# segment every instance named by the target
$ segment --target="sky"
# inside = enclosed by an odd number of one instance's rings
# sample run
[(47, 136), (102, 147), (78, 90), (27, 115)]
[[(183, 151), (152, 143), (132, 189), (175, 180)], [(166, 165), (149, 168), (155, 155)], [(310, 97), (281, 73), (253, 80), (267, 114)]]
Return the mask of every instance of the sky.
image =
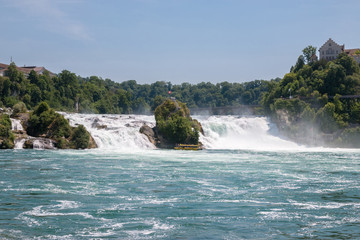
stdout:
[(240, 0), (0, 0), (0, 20), (1, 24), (0, 45), (0, 63), (10, 63), (11, 58), (19, 66), (43, 66), (54, 73), (58, 73), (65, 69), (83, 77), (96, 76), (118, 82), (135, 79), (138, 83), (152, 83), (156, 81), (169, 81), (175, 84), (186, 82), (192, 83), (207, 82), (244, 82), (259, 79), (267, 80), (278, 77), (283, 77), (295, 63), (304, 48), (309, 45), (319, 48), (330, 38), (339, 44), (345, 44), (345, 48), (360, 48), (360, 0), (250, 0), (246, 1)]

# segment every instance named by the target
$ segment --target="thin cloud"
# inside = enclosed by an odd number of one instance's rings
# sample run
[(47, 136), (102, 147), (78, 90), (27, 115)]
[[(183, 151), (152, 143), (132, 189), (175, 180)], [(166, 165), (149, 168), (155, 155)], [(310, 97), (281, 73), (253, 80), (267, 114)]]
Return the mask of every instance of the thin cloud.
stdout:
[(17, 9), (29, 16), (34, 18), (41, 19), (41, 23), (39, 23), (39, 26), (49, 32), (60, 34), (73, 39), (80, 40), (92, 40), (85, 26), (81, 23), (74, 20), (64, 11), (59, 7), (59, 4), (70, 4), (79, 3), (79, 1), (67, 1), (45, 0), (35, 0), (31, 1), (27, 0), (9, 0), (8, 3), (9, 6)]

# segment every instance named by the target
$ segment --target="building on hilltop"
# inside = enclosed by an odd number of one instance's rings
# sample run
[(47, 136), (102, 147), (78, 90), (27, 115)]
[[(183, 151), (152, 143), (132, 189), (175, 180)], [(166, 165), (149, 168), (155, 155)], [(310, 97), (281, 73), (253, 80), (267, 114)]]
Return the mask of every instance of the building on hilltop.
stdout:
[(321, 59), (319, 60), (324, 59), (328, 61), (335, 60), (340, 53), (344, 52), (348, 55), (352, 57), (360, 64), (360, 49), (345, 49), (345, 45), (340, 45), (338, 44), (330, 38), (319, 48), (320, 58)]
[(340, 45), (335, 42), (330, 38), (329, 39), (329, 40), (319, 48), (320, 58), (320, 60), (323, 59), (330, 61), (331, 60), (335, 60), (338, 55), (344, 51), (344, 49), (345, 45)]
[[(51, 77), (55, 76), (57, 75), (49, 71), (44, 67), (29, 66), (26, 66), (22, 67), (17, 67), (17, 70), (21, 72), (27, 77), (33, 69), (38, 75), (42, 74), (46, 71), (48, 72)], [(5, 64), (1, 63), (0, 64), (0, 76), (5, 76), (7, 70), (10, 65)]]

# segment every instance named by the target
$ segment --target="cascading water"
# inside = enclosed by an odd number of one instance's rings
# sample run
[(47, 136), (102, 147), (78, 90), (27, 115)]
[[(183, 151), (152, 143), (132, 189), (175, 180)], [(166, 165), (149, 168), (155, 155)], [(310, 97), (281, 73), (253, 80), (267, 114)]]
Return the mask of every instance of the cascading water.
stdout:
[(201, 122), (205, 135), (200, 137), (200, 141), (204, 144), (205, 148), (212, 149), (240, 149), (263, 150), (276, 150), (299, 149), (301, 146), (281, 138), (275, 125), (270, 123), (266, 117), (256, 117), (252, 116), (248, 117), (226, 116), (211, 116), (204, 119), (200, 117), (197, 119)]
[[(269, 122), (267, 118), (263, 117), (214, 116), (207, 117), (201, 116), (193, 116), (200, 121), (204, 130), (205, 136), (201, 135), (200, 140), (207, 149), (240, 149), (263, 150), (292, 150), (302, 148), (302, 147), (294, 143), (281, 138), (279, 135), (275, 126)], [(140, 128), (144, 123), (151, 127), (155, 126), (155, 120), (153, 116), (139, 115), (106, 115), (84, 114), (77, 114), (61, 113), (69, 120), (71, 125), (74, 126), (81, 124), (87, 128), (96, 142), (99, 148), (128, 150), (139, 149), (151, 149), (156, 148), (149, 141), (145, 135), (138, 132)]]
[(15, 144), (14, 149), (23, 149), (24, 144), (26, 140), (27, 139), (22, 138), (24, 139), (19, 139), (15, 140)]
[(20, 120), (16, 119), (10, 118), (12, 125), (12, 130), (15, 131), (22, 131), (24, 130)]
[(128, 150), (141, 149), (152, 149), (156, 147), (150, 142), (147, 137), (139, 132), (140, 127), (145, 123), (152, 128), (155, 124), (155, 120), (153, 116), (139, 115), (107, 115), (85, 114), (77, 114), (61, 113), (70, 121), (71, 126), (75, 126), (81, 124), (85, 126), (94, 139), (99, 148)]

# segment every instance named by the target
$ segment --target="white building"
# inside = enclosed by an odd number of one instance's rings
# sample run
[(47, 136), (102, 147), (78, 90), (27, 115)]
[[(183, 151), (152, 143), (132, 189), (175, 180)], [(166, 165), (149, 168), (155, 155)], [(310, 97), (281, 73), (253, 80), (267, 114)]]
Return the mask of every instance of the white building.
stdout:
[(348, 55), (352, 57), (359, 63), (360, 63), (360, 49), (345, 49), (345, 45), (340, 45), (335, 42), (330, 38), (319, 48), (320, 58), (321, 59), (319, 60), (324, 59), (328, 61), (335, 60), (340, 53), (344, 52)]
[(338, 55), (344, 51), (344, 45), (340, 45), (335, 42), (330, 38), (329, 39), (329, 40), (319, 48), (320, 58), (320, 60), (323, 59), (330, 61), (331, 60), (335, 60)]

